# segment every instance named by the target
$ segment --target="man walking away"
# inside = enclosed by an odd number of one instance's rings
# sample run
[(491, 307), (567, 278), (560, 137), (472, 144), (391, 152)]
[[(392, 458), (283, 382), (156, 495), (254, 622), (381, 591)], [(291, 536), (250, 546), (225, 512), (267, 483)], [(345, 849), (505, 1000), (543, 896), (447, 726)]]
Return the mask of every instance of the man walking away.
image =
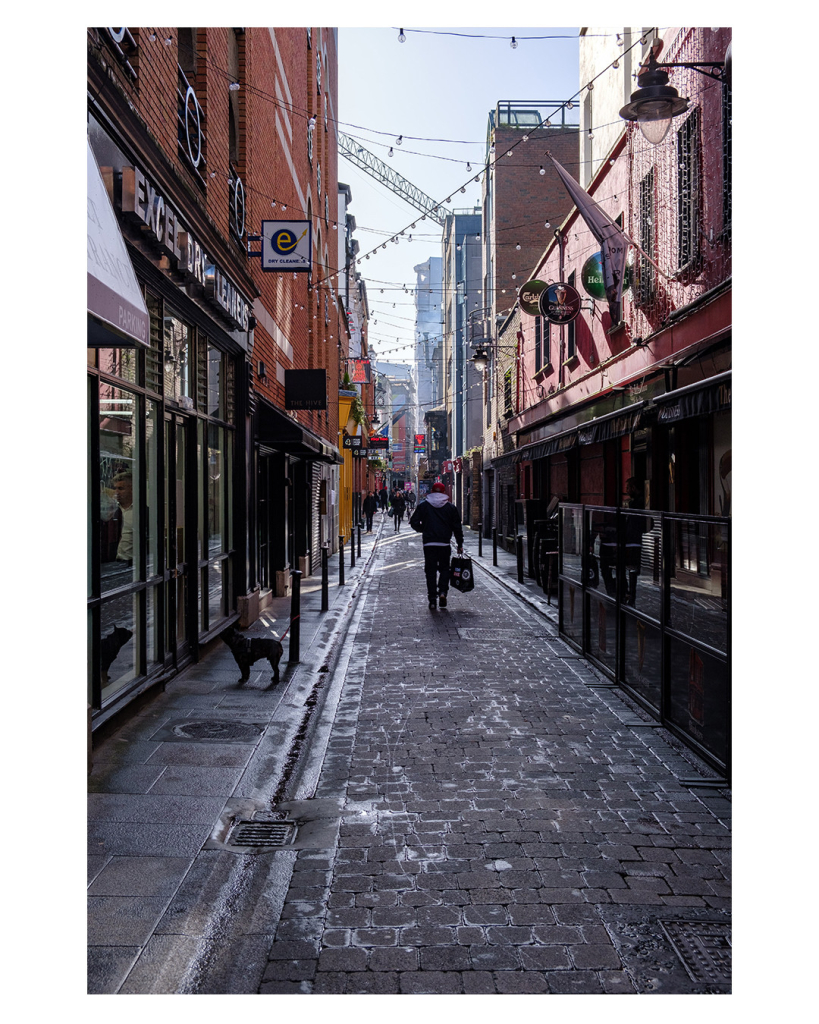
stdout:
[(368, 491), (362, 507), (366, 518), (366, 532), (371, 534), (373, 523), (373, 516), (378, 507), (378, 500), (373, 491)]
[(430, 610), (436, 610), (436, 602), (443, 608), (447, 607), (447, 595), (449, 582), (450, 544), (453, 533), (457, 542), (459, 555), (463, 553), (463, 531), (458, 511), (448, 499), (444, 484), (435, 483), (426, 499), (419, 503), (410, 519), (411, 528), (422, 535), (429, 606)]
[(386, 512), (388, 507), (388, 494), (386, 486), (382, 486), (379, 492), (379, 496), (380, 506), (382, 513)]
[(396, 490), (393, 494), (391, 500), (391, 508), (394, 521), (394, 532), (400, 531), (400, 524), (403, 518), (406, 509), (406, 505), (403, 492)]

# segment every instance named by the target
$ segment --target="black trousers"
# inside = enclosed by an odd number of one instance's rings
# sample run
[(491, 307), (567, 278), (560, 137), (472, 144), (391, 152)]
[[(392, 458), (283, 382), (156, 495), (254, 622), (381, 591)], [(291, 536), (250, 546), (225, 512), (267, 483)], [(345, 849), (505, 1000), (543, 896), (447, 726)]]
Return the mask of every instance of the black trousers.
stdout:
[(366, 522), (366, 529), (368, 533), (372, 531), (373, 518), (374, 512), (365, 512)]
[(446, 593), (449, 585), (449, 571), (451, 550), (449, 546), (424, 546), (425, 574), (429, 601), (435, 601), (439, 593)]

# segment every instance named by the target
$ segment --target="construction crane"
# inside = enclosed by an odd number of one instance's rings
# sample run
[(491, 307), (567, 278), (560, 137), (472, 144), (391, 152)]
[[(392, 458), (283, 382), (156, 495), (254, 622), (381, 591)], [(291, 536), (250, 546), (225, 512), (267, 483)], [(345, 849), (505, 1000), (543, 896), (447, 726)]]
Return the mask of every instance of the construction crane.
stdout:
[(444, 226), (447, 214), (437, 203), (406, 179), (362, 146), (354, 139), (340, 132), (338, 136), (339, 152), (353, 163), (386, 186), (394, 193), (440, 225)]

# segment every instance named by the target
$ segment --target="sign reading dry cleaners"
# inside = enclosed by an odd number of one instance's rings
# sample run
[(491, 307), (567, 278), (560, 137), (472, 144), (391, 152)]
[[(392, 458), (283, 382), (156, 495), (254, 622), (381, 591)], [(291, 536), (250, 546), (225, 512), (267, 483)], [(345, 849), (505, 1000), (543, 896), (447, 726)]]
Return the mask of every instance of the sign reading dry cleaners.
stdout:
[(130, 218), (148, 226), (171, 260), (173, 265), (192, 282), (196, 282), (203, 288), (206, 299), (225, 316), (234, 329), (245, 331), (249, 329), (250, 304), (222, 270), (212, 260), (184, 225), (175, 211), (154, 188), (138, 167), (122, 167), (122, 212)]

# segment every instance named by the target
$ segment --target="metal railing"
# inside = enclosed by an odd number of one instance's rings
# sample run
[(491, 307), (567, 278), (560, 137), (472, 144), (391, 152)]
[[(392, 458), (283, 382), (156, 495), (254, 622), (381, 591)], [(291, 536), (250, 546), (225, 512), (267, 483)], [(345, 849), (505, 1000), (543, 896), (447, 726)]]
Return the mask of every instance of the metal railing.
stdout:
[(559, 627), (561, 636), (709, 763), (729, 778), (731, 741), (731, 520), (726, 518), (567, 504), (560, 506), (559, 549)]

